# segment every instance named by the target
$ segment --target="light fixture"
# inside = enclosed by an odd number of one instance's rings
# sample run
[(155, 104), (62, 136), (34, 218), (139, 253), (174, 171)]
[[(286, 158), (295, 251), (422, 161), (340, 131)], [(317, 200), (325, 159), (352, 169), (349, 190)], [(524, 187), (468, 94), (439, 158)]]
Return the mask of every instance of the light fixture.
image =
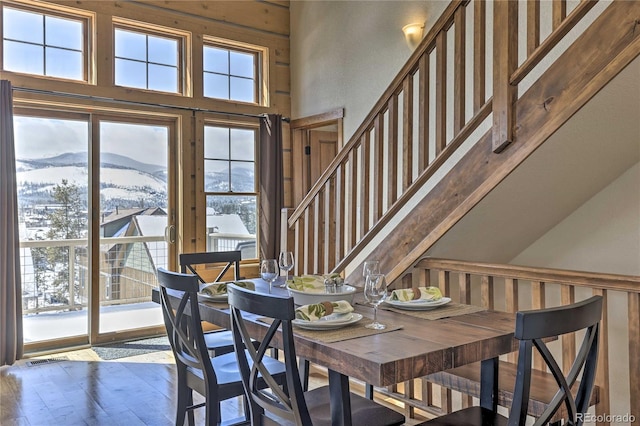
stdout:
[(419, 23), (414, 23), (406, 25), (402, 28), (406, 41), (408, 45), (412, 50), (415, 49), (422, 39), (423, 33), (424, 25)]

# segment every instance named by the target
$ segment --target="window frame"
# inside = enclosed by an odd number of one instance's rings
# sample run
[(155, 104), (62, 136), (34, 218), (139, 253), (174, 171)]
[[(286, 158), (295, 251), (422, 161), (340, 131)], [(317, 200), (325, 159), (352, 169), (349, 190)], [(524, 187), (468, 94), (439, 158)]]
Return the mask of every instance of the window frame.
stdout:
[[(211, 99), (224, 102), (268, 107), (270, 102), (269, 89), (269, 50), (267, 47), (226, 39), (203, 35), (202, 54), (202, 96), (206, 99)], [(255, 57), (254, 73), (255, 71), (254, 84), (254, 90), (255, 102), (250, 102), (225, 98), (210, 97), (204, 94), (204, 80), (206, 74), (219, 74), (204, 70), (204, 52), (207, 47), (216, 48), (246, 54), (251, 54)], [(220, 74), (225, 75), (230, 78), (232, 74)]]
[[(259, 155), (260, 127), (259, 122), (239, 120), (223, 120), (211, 118), (206, 118), (202, 121), (203, 125), (201, 126), (202, 142), (200, 149), (201, 155), (198, 156), (201, 162), (199, 177), (195, 188), (202, 188), (202, 204), (205, 221), (202, 229), (198, 231), (204, 233), (204, 240), (206, 245), (208, 240), (206, 221), (207, 199), (210, 197), (231, 197), (246, 196), (255, 197), (255, 210), (256, 224), (255, 235), (256, 255), (255, 259), (259, 258), (259, 212), (260, 208), (259, 203), (260, 196), (259, 189)], [(229, 187), (229, 191), (210, 191), (206, 190), (204, 181), (205, 175), (205, 160), (209, 159), (204, 155), (205, 149), (205, 128), (210, 126), (213, 127), (224, 127), (230, 129), (235, 129), (252, 130), (255, 132), (254, 143), (254, 188), (253, 192), (242, 191), (244, 192), (231, 190), (231, 181)], [(232, 162), (231, 158), (225, 161)], [(248, 260), (243, 258), (243, 261)]]
[[(3, 0), (0, 9), (0, 35), (2, 36), (0, 54), (0, 70), (3, 72), (19, 74), (31, 77), (80, 83), (96, 84), (96, 65), (94, 60), (96, 49), (96, 13), (86, 10), (76, 9), (71, 7), (53, 4), (37, 3), (30, 1)], [(43, 71), (43, 74), (37, 74), (25, 72), (9, 70), (5, 69), (4, 56), (4, 11), (7, 8), (27, 12), (41, 14), (46, 17), (48, 16), (80, 22), (83, 26), (82, 55), (83, 70), (81, 79), (75, 79), (44, 74), (46, 67)], [(44, 50), (47, 47), (46, 40), (44, 40), (42, 46)], [(19, 43), (24, 41), (17, 40)]]
[[(138, 90), (151, 93), (179, 96), (192, 96), (191, 57), (192, 41), (192, 37), (190, 32), (139, 21), (114, 16), (112, 19), (112, 69), (112, 79), (111, 83), (114, 88), (120, 87), (130, 90)], [(177, 41), (177, 73), (178, 79), (176, 92), (171, 92), (152, 89), (148, 89), (148, 67), (150, 63), (148, 59), (144, 61), (147, 70), (146, 81), (146, 88), (127, 86), (116, 84), (116, 71), (115, 34), (117, 29), (167, 39), (171, 39)], [(130, 58), (122, 58), (124, 59), (131, 60)]]

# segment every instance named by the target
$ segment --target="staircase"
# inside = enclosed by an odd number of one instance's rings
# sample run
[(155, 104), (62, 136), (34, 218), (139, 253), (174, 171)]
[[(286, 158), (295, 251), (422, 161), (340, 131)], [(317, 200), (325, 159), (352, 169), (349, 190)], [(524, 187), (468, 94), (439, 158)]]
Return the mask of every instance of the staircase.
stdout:
[[(640, 53), (640, 2), (612, 2), (583, 1), (567, 12), (567, 1), (554, 1), (551, 16), (541, 17), (539, 1), (452, 1), (356, 132), (287, 220), (288, 237), (296, 259), (296, 274), (347, 271), (347, 281), (358, 284), (362, 279), (359, 266), (365, 257), (378, 258), (390, 282), (401, 280), (428, 249)], [(550, 19), (551, 32), (541, 41), (540, 36), (545, 17)], [(466, 46), (467, 33), (473, 25), (473, 46)], [(526, 10), (526, 21), (518, 23), (519, 8)], [(572, 43), (566, 49), (561, 46), (570, 35)]]

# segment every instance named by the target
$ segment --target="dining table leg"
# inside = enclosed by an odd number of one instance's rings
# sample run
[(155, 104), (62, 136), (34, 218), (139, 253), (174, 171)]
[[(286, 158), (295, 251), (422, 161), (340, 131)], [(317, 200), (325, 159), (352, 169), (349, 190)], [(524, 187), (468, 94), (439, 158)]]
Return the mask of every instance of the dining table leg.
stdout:
[(351, 426), (351, 409), (349, 387), (349, 377), (329, 369), (328, 372), (330, 399), (330, 405), (332, 425), (337, 426)]
[(481, 361), (480, 406), (497, 413), (498, 391), (499, 358), (496, 357)]

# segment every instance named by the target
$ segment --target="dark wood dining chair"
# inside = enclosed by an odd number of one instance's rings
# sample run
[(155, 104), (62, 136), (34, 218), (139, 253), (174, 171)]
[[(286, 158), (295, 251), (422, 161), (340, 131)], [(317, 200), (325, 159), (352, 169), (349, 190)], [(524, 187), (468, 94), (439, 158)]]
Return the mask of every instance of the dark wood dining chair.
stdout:
[[(204, 334), (202, 330), (197, 293), (199, 289), (198, 276), (172, 272), (158, 267), (157, 273), (160, 289), (160, 296), (164, 321), (170, 343), (174, 354), (177, 371), (177, 402), (176, 425), (183, 425), (187, 414), (190, 426), (194, 424), (193, 409), (205, 406), (206, 425), (221, 424), (220, 401), (243, 395), (244, 389), (235, 353), (230, 353), (214, 357), (210, 356), (204, 341)], [(265, 358), (263, 366), (273, 380), (284, 384), (285, 367), (276, 360)], [(204, 396), (206, 402), (194, 405), (193, 397), (194, 391)], [(233, 424), (246, 424), (248, 417), (247, 406), (245, 402), (245, 416), (229, 423)], [(268, 386), (260, 377), (255, 385), (259, 388)], [(180, 298), (178, 302), (170, 300), (169, 293)]]
[[(484, 426), (495, 425), (524, 426), (527, 419), (527, 410), (531, 385), (533, 348), (535, 347), (558, 384), (558, 390), (544, 412), (534, 422), (535, 426), (548, 424), (562, 405), (566, 408), (566, 418), (564, 424), (579, 426), (583, 424), (583, 415), (588, 410), (590, 397), (594, 384), (596, 372), (599, 343), (599, 332), (603, 300), (601, 296), (594, 296), (583, 301), (569, 305), (545, 309), (517, 312), (516, 318), (515, 338), (519, 340), (519, 348), (516, 380), (513, 400), (508, 419), (492, 410), (481, 407), (471, 407), (451, 413), (420, 424), (425, 426), (464, 425), (475, 425)], [(581, 330), (585, 331), (582, 343), (567, 374), (563, 373), (544, 340)]]
[[(279, 425), (288, 424), (307, 426), (331, 425), (330, 402), (332, 398), (339, 400), (342, 395), (330, 395), (328, 385), (304, 393), (296, 360), (292, 321), (295, 317), (294, 299), (259, 293), (231, 285), (229, 289), (229, 302), (231, 309), (231, 329), (233, 333), (236, 349), (241, 348), (253, 337), (247, 326), (247, 314), (267, 318), (272, 322), (262, 340), (262, 344), (257, 350), (251, 347), (247, 350), (249, 357), (237, 356), (249, 405), (252, 425), (275, 424)], [(371, 426), (384, 425), (399, 425), (404, 423), (405, 417), (401, 414), (378, 403), (350, 392), (351, 415), (355, 425)], [(269, 377), (264, 363), (266, 351), (276, 336), (281, 336), (284, 361), (286, 368), (286, 385), (284, 389), (277, 386), (277, 382)], [(264, 377), (270, 388), (260, 389), (257, 385), (257, 377)]]
[[(241, 251), (223, 251), (217, 252), (183, 253), (179, 257), (181, 272), (196, 275), (201, 284), (218, 282), (222, 281), (225, 274), (233, 267), (234, 273), (234, 280), (240, 280), (240, 269)], [(205, 342), (212, 355), (215, 356), (233, 352), (233, 338), (230, 330), (220, 329), (207, 330), (205, 324)], [(206, 281), (198, 272), (198, 266), (208, 266), (215, 266), (221, 269), (217, 276), (214, 280)]]

